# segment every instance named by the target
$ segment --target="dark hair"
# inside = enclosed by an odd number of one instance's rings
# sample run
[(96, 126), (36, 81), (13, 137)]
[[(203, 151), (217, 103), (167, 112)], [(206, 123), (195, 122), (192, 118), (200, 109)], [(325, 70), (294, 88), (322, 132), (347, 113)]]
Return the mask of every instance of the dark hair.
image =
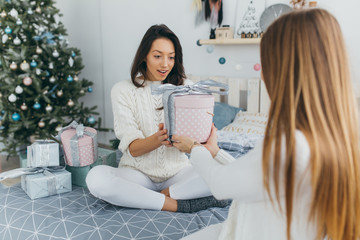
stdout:
[(183, 59), (182, 48), (179, 40), (177, 36), (164, 24), (154, 25), (149, 28), (143, 37), (135, 56), (132, 64), (131, 71), (131, 79), (133, 83), (136, 87), (143, 87), (145, 81), (141, 84), (135, 80), (139, 73), (144, 76), (145, 80), (147, 78), (146, 74), (147, 66), (145, 60), (151, 48), (153, 42), (157, 39), (162, 38), (166, 38), (172, 41), (175, 49), (175, 62), (174, 66), (169, 74), (163, 83), (170, 83), (177, 86), (183, 84), (186, 77), (183, 64)]
[[(210, 9), (210, 1), (213, 3), (215, 3), (219, 1), (221, 0), (219, 0), (206, 0), (205, 3), (205, 20), (209, 20), (211, 13), (212, 9)], [(223, 6), (222, 1), (221, 1), (220, 6), (220, 8), (218, 14), (218, 25), (220, 26), (222, 22), (223, 18)]]

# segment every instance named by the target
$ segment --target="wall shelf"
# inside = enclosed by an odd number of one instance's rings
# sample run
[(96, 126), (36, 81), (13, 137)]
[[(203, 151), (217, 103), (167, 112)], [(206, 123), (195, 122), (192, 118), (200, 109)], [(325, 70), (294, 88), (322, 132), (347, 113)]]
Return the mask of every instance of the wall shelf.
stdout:
[(231, 45), (250, 44), (259, 44), (261, 40), (261, 38), (234, 38), (232, 39), (206, 39), (200, 40), (199, 39), (198, 44), (203, 45)]

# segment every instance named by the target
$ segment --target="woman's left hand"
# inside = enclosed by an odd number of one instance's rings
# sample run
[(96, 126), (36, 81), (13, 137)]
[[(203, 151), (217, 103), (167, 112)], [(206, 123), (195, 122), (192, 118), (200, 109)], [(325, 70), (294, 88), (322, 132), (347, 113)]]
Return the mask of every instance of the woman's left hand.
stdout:
[(181, 151), (181, 152), (190, 153), (192, 148), (193, 148), (195, 144), (198, 144), (196, 140), (193, 139), (186, 136), (180, 136), (174, 135), (172, 136), (173, 146), (175, 147)]

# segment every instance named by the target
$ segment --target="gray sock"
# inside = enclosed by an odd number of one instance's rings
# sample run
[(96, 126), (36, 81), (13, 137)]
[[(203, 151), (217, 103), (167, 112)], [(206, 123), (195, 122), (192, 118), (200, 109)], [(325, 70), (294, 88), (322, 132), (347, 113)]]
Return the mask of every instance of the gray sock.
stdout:
[(177, 206), (178, 204), (177, 212), (191, 213), (194, 212), (207, 209), (213, 207), (218, 207), (222, 208), (228, 206), (231, 202), (231, 200), (218, 200), (212, 196), (201, 198), (186, 200), (177, 200)]

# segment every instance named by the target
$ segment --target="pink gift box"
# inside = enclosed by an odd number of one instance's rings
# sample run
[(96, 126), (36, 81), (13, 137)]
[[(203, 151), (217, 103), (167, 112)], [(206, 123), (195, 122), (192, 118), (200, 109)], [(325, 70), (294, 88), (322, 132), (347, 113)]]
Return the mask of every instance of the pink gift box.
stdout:
[(175, 134), (180, 135), (187, 136), (196, 140), (201, 143), (206, 142), (210, 136), (213, 116), (214, 104), (214, 96), (210, 95), (184, 95), (182, 96), (177, 96), (174, 98), (175, 116)]
[[(61, 135), (61, 141), (63, 145), (65, 156), (65, 160), (67, 165), (72, 166), (86, 166), (90, 165), (95, 162), (96, 159), (95, 156), (98, 155), (93, 152), (98, 150), (94, 148), (95, 143), (93, 142), (93, 138), (85, 133), (88, 132), (96, 135), (97, 131), (94, 129), (89, 127), (85, 127), (83, 136), (76, 138), (76, 129), (71, 128), (64, 131)], [(73, 156), (78, 155), (78, 161), (74, 161)], [(72, 147), (72, 143), (73, 145), (75, 140), (77, 143), (77, 147)]]

